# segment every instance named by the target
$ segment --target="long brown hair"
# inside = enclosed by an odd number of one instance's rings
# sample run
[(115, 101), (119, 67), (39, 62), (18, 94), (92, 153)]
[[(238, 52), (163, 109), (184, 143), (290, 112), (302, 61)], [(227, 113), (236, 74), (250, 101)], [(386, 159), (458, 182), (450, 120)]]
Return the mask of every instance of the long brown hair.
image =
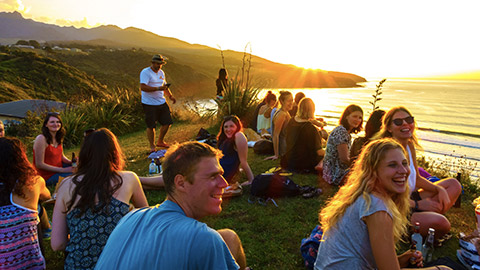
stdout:
[[(72, 198), (67, 204), (67, 212), (71, 210), (76, 200), (77, 196), (81, 196), (75, 207), (80, 209), (79, 217), (89, 209), (95, 212), (102, 210), (110, 201), (114, 193), (120, 188), (123, 183), (122, 179), (118, 172), (124, 169), (125, 160), (122, 151), (114, 134), (105, 127), (94, 132), (86, 137), (83, 143), (79, 154), (78, 169), (72, 180), (75, 185)], [(99, 205), (98, 209), (96, 205), (97, 198)], [(80, 181), (79, 176), (84, 176)]]
[(61, 124), (61, 128), (56, 133), (55, 137), (56, 141), (58, 144), (62, 144), (63, 140), (64, 137), (66, 132), (64, 128), (62, 119), (61, 118), (59, 113), (55, 112), (50, 112), (46, 114), (42, 127), (42, 133), (46, 139), (47, 143), (47, 144), (51, 144), (53, 139), (46, 125), (51, 117), (57, 118), (60, 122)]
[(343, 112), (338, 123), (347, 129), (348, 130), (350, 129), (350, 125), (348, 122), (347, 116), (357, 111), (361, 112), (362, 114), (362, 120), (359, 125), (359, 126), (352, 129), (351, 132), (355, 134), (361, 131), (362, 130), (363, 118), (363, 111), (361, 107), (357, 105), (353, 104), (347, 106), (345, 110)]
[(226, 140), (228, 138), (227, 137), (224, 130), (224, 124), (229, 121), (231, 121), (236, 125), (237, 129), (234, 134), (233, 137), (234, 137), (236, 133), (244, 131), (243, 130), (243, 126), (239, 118), (235, 115), (228, 115), (230, 116), (225, 116), (221, 124), (220, 130), (217, 136), (217, 144), (218, 146), (222, 144), (222, 142)]
[(25, 196), (22, 190), (24, 186), (32, 184), (30, 180), (34, 179), (36, 174), (35, 170), (29, 161), (25, 153), (25, 148), (21, 141), (15, 138), (3, 137), (0, 140), (0, 205), (9, 204), (10, 198), (10, 193), (14, 193), (21, 197)]

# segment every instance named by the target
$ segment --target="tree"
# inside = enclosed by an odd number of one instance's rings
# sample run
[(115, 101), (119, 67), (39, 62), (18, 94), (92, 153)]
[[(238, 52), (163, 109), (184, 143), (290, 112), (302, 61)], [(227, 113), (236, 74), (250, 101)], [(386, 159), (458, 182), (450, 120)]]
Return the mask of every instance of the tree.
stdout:
[(28, 45), (30, 45), (34, 47), (35, 48), (39, 48), (41, 47), (39, 43), (40, 42), (38, 42), (35, 40), (29, 40), (28, 43)]
[(18, 40), (16, 44), (17, 45), (29, 45), (29, 43), (25, 40)]

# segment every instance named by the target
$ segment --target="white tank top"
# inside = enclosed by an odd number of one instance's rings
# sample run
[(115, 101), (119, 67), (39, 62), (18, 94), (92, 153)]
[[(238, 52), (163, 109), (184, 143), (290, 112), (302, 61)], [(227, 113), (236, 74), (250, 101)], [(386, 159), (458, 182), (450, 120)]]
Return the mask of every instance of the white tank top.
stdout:
[(416, 188), (416, 172), (412, 156), (411, 151), (408, 145), (407, 146), (407, 150), (409, 158), (409, 163), (410, 173), (408, 178), (408, 182), (410, 189), (410, 195)]

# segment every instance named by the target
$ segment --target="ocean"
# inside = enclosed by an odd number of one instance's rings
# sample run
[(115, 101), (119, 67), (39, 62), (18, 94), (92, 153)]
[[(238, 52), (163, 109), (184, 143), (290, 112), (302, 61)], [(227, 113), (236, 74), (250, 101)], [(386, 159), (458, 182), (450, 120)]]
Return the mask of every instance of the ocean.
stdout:
[[(476, 121), (475, 117), (480, 116), (480, 81), (422, 80), (410, 80), (388, 79), (383, 85), (381, 100), (377, 102), (377, 106), (385, 111), (394, 106), (405, 106), (413, 115), (418, 126), (417, 134), (423, 149), (418, 149), (417, 156), (423, 156), (431, 162), (449, 167), (452, 172), (458, 171), (458, 165), (468, 170), (475, 167), (471, 174), (472, 178), (478, 180), (480, 176), (480, 121)], [(335, 127), (343, 110), (350, 104), (357, 104), (363, 108), (365, 123), (373, 109), (372, 105), (368, 102), (373, 101), (373, 95), (379, 80), (372, 79), (358, 87), (352, 88), (286, 89), (264, 89), (259, 96), (263, 98), (268, 90), (277, 93), (282, 90), (290, 91), (294, 95), (301, 90), (308, 97), (313, 99), (316, 105), (316, 116), (324, 118), (328, 124), (326, 128), (329, 131)], [(204, 100), (199, 103), (215, 103)]]

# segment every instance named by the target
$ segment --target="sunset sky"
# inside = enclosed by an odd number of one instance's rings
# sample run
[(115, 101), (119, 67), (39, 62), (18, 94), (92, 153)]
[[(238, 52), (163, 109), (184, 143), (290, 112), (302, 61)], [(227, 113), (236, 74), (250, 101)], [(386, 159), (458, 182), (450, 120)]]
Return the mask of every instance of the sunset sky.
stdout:
[(476, 71), (480, 71), (480, 39), (478, 35), (480, 24), (480, 0), (444, 1), (440, 0), (368, 1), (353, 0), (349, 1), (300, 0), (294, 1), (272, 0), (207, 0), (203, 1), (193, 0), (115, 0), (0, 0), (0, 11), (19, 11), (24, 17), (43, 22), (80, 27), (92, 27), (104, 24), (112, 24), (125, 28), (131, 26), (147, 30), (162, 36), (174, 37), (192, 43), (202, 44), (217, 48), (243, 51), (246, 44), (250, 42), (253, 54), (281, 63), (293, 64), (301, 67), (350, 72), (366, 77), (404, 77), (431, 76)]

